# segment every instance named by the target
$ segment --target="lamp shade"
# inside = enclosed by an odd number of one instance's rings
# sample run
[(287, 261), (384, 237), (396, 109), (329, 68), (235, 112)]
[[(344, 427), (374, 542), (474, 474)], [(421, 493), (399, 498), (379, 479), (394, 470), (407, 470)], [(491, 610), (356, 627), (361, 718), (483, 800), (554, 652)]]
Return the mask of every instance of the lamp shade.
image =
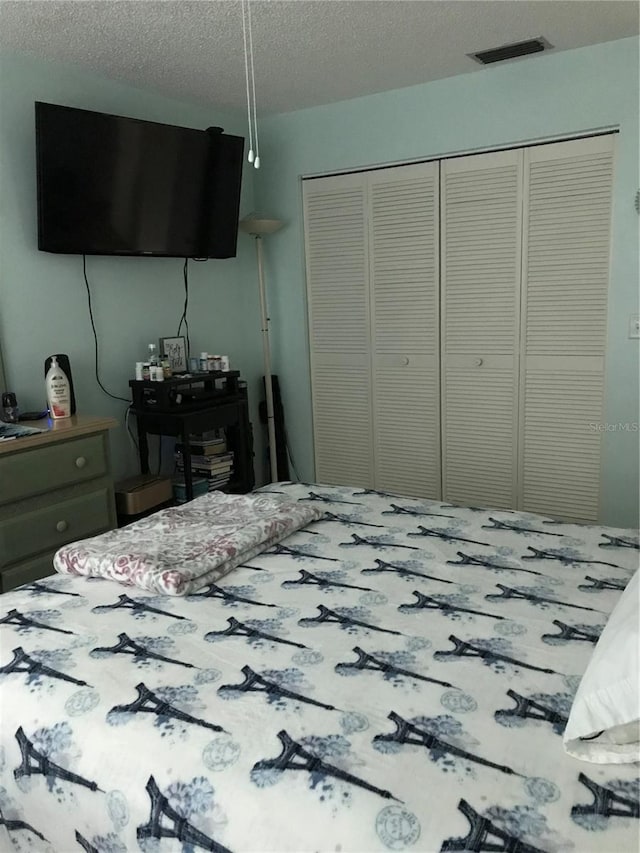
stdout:
[(271, 234), (275, 232), (281, 228), (283, 224), (280, 220), (268, 218), (261, 218), (249, 216), (239, 221), (239, 229), (253, 236), (259, 236)]

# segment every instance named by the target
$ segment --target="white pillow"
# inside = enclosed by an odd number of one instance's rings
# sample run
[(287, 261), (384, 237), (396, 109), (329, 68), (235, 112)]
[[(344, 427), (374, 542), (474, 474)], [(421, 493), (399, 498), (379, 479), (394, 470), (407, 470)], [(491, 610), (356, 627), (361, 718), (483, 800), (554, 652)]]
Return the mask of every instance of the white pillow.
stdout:
[(640, 572), (636, 571), (613, 611), (595, 648), (574, 700), (563, 739), (566, 752), (579, 759), (596, 763), (628, 763), (640, 761), (640, 686), (639, 682), (640, 610)]

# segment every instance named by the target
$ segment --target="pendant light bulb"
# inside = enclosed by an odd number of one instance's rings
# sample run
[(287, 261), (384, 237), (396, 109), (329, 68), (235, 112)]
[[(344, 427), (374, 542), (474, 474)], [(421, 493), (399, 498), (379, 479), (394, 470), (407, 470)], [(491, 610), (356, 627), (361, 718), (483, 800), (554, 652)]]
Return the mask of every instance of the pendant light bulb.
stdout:
[(258, 156), (255, 157), (254, 165), (255, 169), (259, 169), (260, 167), (260, 157)]
[(248, 162), (250, 163), (254, 163), (255, 157), (255, 156), (254, 152), (252, 147), (249, 151), (248, 156)]

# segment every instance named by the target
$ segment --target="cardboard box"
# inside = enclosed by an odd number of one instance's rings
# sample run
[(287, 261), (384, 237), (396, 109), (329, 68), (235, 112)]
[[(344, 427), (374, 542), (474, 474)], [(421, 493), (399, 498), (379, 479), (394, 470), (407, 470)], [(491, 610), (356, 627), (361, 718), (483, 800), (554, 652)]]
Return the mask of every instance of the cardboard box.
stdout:
[(117, 512), (121, 515), (136, 515), (150, 510), (172, 499), (172, 484), (170, 479), (149, 475), (139, 475), (116, 483), (115, 492)]

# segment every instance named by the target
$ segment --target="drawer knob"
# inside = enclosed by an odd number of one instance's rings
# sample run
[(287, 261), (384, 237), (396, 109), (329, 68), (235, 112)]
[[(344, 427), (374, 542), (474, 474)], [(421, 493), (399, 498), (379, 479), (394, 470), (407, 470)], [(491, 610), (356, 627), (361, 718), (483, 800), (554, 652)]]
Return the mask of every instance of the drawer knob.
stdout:
[(81, 469), (85, 467), (87, 462), (86, 458), (84, 456), (80, 456), (75, 459), (75, 464), (78, 469)]
[(484, 362), (482, 358), (477, 358), (475, 361), (476, 366), (480, 367), (481, 366), (482, 366)]
[(404, 366), (408, 366), (410, 363), (410, 359), (407, 357), (403, 357), (402, 360), (402, 365)]
[(65, 532), (68, 528), (68, 522), (64, 520), (61, 520), (56, 523), (56, 530), (60, 533), (61, 533)]

